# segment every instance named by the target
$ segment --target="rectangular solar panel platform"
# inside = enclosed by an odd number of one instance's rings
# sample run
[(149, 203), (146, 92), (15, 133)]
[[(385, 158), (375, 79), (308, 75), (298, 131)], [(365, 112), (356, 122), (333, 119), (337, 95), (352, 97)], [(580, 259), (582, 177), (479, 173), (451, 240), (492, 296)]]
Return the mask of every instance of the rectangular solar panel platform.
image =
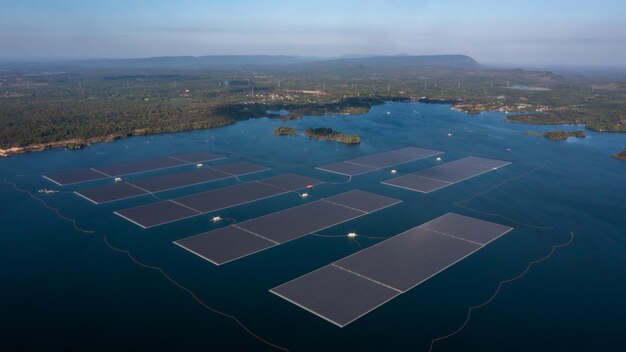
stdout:
[(117, 182), (112, 184), (76, 191), (74, 193), (86, 199), (95, 204), (100, 204), (134, 197), (147, 194), (148, 192), (132, 185), (132, 184), (125, 182)]
[(213, 161), (217, 160), (224, 159), (224, 157), (204, 151), (196, 151), (194, 152), (190, 152), (178, 154), (171, 156), (172, 158), (177, 159), (184, 161), (188, 163), (197, 163), (209, 161)]
[(186, 165), (203, 161), (212, 161), (224, 158), (207, 152), (200, 151), (195, 152), (179, 154), (172, 156), (126, 163), (82, 169), (63, 171), (45, 175), (43, 177), (60, 186), (64, 186), (97, 180), (107, 178), (157, 170)]
[(222, 264), (234, 259), (231, 258), (240, 258), (269, 248), (278, 244), (268, 239), (253, 234), (236, 226), (228, 226), (212, 231), (210, 237), (203, 234), (193, 236), (173, 242), (177, 245), (202, 258), (216, 265)]
[[(180, 197), (127, 209), (115, 211), (115, 213), (141, 227), (148, 228), (228, 208), (256, 201), (302, 189), (310, 185), (317, 185), (323, 182), (318, 180), (294, 174), (285, 174), (259, 180)], [(162, 209), (170, 209), (172, 213), (168, 213)]]
[(268, 170), (268, 168), (247, 162), (237, 162), (233, 163), (218, 165), (211, 168), (221, 172), (228, 174), (240, 176), (257, 172), (261, 171)]
[(232, 177), (232, 174), (227, 174), (211, 168), (202, 167), (195, 170), (143, 179), (127, 181), (138, 187), (152, 193), (185, 187), (228, 178)]
[(382, 305), (402, 293), (332, 265), (328, 265), (299, 278), (294, 282), (289, 282), (271, 290), (276, 295), (340, 327), (344, 326)]
[(471, 156), (430, 168), (382, 182), (383, 184), (406, 189), (423, 193), (429, 193), (454, 184), (477, 176), (487, 172), (493, 171), (510, 164), (510, 162), (476, 157)]
[[(400, 234), (270, 290), (274, 294), (340, 327), (344, 327), (400, 294), (404, 293), (434, 276), (479, 250), (489, 243), (512, 230), (510, 227), (452, 213), (449, 213), (438, 218)], [(373, 286), (355, 289), (358, 285)]]
[(348, 176), (354, 176), (384, 168), (409, 162), (440, 154), (443, 152), (428, 149), (412, 147), (408, 147), (395, 150), (376, 154), (358, 158), (347, 161), (334, 163), (318, 167), (316, 169)]
[(399, 200), (394, 199), (358, 190), (354, 190), (336, 196), (323, 199), (225, 227), (176, 241), (173, 243), (217, 265), (221, 265), (261, 251), (268, 248), (294, 240), (307, 235), (397, 204)]
[(113, 177), (149, 171), (170, 168), (189, 164), (189, 163), (181, 160), (168, 157), (164, 157), (156, 159), (146, 160), (128, 163), (94, 167), (92, 169), (111, 176)]
[(115, 211), (114, 213), (127, 220), (145, 229), (173, 222), (203, 214), (201, 212), (169, 200), (149, 204), (149, 205), (140, 206), (119, 211)]
[[(265, 167), (248, 163), (243, 163), (236, 163), (220, 165), (212, 168), (203, 167), (188, 171), (149, 178), (122, 182), (117, 182), (113, 184), (75, 191), (76, 194), (96, 204), (100, 204), (158, 192), (190, 186), (247, 174), (269, 170)], [(223, 169), (237, 173), (226, 173)]]
[(108, 178), (111, 176), (102, 173), (93, 169), (89, 169), (84, 169), (63, 171), (47, 175), (43, 175), (44, 178), (60, 186), (64, 186)]

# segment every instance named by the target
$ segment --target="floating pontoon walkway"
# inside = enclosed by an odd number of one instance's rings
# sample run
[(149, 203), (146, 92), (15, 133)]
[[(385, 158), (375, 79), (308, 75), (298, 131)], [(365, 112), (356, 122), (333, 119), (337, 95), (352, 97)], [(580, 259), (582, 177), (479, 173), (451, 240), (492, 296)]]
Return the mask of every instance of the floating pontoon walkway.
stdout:
[(221, 265), (264, 250), (299, 238), (307, 235), (400, 203), (398, 200), (358, 190), (354, 190), (285, 210), (201, 234), (176, 241), (174, 243), (196, 255), (216, 265)]
[(399, 295), (422, 283), (482, 248), (492, 241), (512, 230), (512, 228), (452, 213), (449, 213), (438, 218), (328, 265), (270, 290), (274, 294), (340, 327), (347, 325)]

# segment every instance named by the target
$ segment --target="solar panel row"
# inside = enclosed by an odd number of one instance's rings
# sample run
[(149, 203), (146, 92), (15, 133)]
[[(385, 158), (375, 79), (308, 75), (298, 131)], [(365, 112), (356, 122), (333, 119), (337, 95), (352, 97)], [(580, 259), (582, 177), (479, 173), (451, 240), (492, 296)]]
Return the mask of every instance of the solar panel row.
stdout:
[(440, 154), (443, 152), (433, 150), (413, 147), (407, 147), (401, 149), (372, 155), (351, 160), (318, 167), (316, 168), (325, 171), (340, 174), (347, 176), (354, 176), (388, 167), (413, 161)]
[(157, 170), (191, 164), (201, 162), (218, 160), (223, 158), (223, 157), (210, 153), (202, 151), (186, 153), (166, 157), (148, 160), (90, 168), (75, 170), (63, 171), (42, 176), (60, 186), (64, 186), (74, 184), (114, 177), (131, 174)]
[(116, 214), (143, 228), (148, 228), (223, 209), (287, 193), (313, 185), (321, 184), (318, 180), (294, 174), (284, 174), (259, 180), (199, 193), (122, 210), (116, 211)]
[(107, 185), (75, 191), (76, 194), (96, 204), (100, 204), (134, 197), (142, 195), (185, 187), (218, 180), (269, 170), (269, 168), (245, 162), (237, 162), (235, 163), (225, 164), (212, 167), (204, 167), (189, 171), (171, 174), (149, 178), (115, 183)]
[(398, 200), (358, 190), (354, 190), (250, 220), (176, 241), (173, 243), (217, 265), (221, 265), (278, 245), (294, 240), (307, 235), (397, 204)]
[(479, 175), (492, 171), (510, 164), (510, 162), (476, 157), (471, 156), (430, 168), (382, 182), (384, 184), (414, 191), (425, 193), (429, 193)]
[(340, 327), (345, 326), (399, 295), (422, 283), (470, 255), (504, 234), (513, 228), (452, 213), (440, 217), (331, 264), (272, 289), (270, 291), (290, 302)]

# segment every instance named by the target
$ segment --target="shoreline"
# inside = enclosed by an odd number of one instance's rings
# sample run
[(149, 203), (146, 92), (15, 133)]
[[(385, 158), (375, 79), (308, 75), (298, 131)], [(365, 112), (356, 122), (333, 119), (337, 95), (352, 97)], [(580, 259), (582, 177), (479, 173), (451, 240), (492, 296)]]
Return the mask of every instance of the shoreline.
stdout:
[[(229, 123), (206, 128), (194, 128), (184, 131), (163, 131), (151, 132), (146, 128), (136, 130), (124, 135), (112, 135), (84, 138), (76, 138), (51, 142), (33, 144), (22, 147), (11, 147), (4, 149), (0, 149), (0, 158), (14, 156), (27, 153), (44, 151), (50, 149), (60, 148), (71, 149), (81, 149), (99, 143), (109, 143), (122, 139), (137, 136), (155, 135), (169, 133), (186, 132), (224, 127), (234, 124), (239, 120), (233, 118), (228, 120)], [(389, 101), (416, 102), (427, 104), (432, 104), (451, 105), (451, 109), (461, 112), (467, 115), (476, 115), (482, 112), (504, 112), (499, 110), (482, 110), (478, 112), (471, 110), (464, 109), (463, 101), (455, 100), (445, 100), (436, 98), (422, 97), (407, 97), (403, 100), (389, 100), (368, 104), (367, 109), (363, 105), (343, 106), (339, 113), (343, 115), (362, 115), (368, 113), (372, 107), (382, 105)], [(587, 130), (600, 133), (626, 133), (621, 131), (606, 131), (593, 129), (584, 124), (577, 124), (573, 122), (568, 123), (546, 122), (532, 122), (516, 121), (505, 117), (506, 121), (512, 123), (535, 125), (575, 125), (580, 126)], [(296, 119), (305, 116), (297, 113), (293, 115), (281, 116), (269, 116), (271, 118)], [(319, 111), (324, 110), (325, 106), (321, 105), (316, 109)], [(312, 114), (309, 116), (322, 116), (327, 114)], [(259, 118), (268, 116), (259, 116)]]

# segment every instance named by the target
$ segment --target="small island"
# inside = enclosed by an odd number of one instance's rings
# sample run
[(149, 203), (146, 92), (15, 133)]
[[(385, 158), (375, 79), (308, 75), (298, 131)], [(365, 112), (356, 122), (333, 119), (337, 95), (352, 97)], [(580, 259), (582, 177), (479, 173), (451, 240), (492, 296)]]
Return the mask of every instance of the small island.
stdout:
[(321, 127), (319, 128), (308, 128), (305, 133), (309, 137), (314, 139), (323, 140), (334, 141), (345, 144), (354, 145), (360, 143), (360, 137), (357, 135), (346, 135), (339, 131), (335, 131), (331, 128), (325, 127)]
[(613, 155), (614, 158), (626, 161), (626, 148), (621, 152)]
[(553, 141), (561, 141), (565, 140), (570, 137), (583, 138), (587, 137), (585, 131), (552, 131), (550, 132), (541, 133), (531, 132), (527, 132), (526, 135), (540, 136)]
[(296, 129), (294, 128), (282, 125), (274, 129), (273, 134), (279, 136), (291, 136), (296, 134)]

